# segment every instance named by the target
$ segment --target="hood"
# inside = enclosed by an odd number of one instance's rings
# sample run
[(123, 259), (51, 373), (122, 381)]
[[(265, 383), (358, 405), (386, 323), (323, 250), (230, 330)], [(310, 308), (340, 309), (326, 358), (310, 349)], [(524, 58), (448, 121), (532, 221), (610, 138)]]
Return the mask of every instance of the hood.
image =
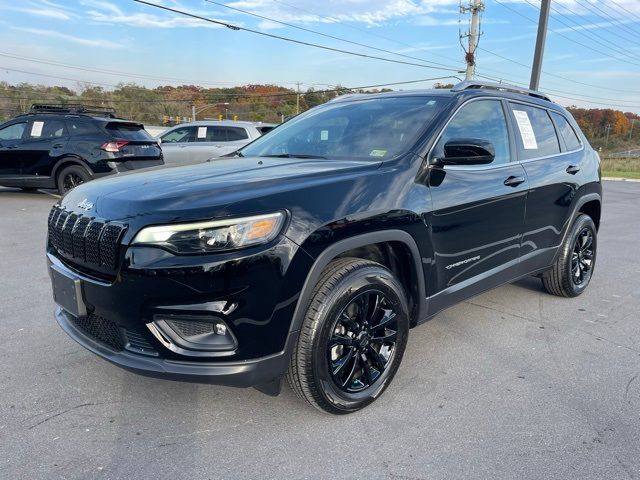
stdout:
[(68, 209), (111, 220), (126, 220), (136, 217), (166, 213), (176, 219), (185, 217), (184, 213), (205, 210), (209, 214), (215, 213), (212, 209), (242, 201), (327, 182), (335, 181), (337, 177), (357, 176), (380, 167), (381, 162), (342, 160), (240, 157), (234, 157), (190, 166), (157, 168), (128, 174), (113, 176), (83, 184), (69, 192), (59, 203)]

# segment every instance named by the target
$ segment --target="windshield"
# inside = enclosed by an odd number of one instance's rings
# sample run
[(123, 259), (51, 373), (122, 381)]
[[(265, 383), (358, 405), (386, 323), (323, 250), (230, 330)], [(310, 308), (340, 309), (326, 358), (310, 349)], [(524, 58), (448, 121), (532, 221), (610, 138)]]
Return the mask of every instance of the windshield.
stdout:
[(283, 157), (381, 160), (395, 157), (411, 148), (420, 133), (439, 111), (441, 106), (447, 99), (443, 97), (419, 96), (399, 97), (376, 98), (340, 103), (330, 103), (313, 109), (283, 124), (265, 136), (260, 138), (241, 150), (242, 156), (279, 156)]

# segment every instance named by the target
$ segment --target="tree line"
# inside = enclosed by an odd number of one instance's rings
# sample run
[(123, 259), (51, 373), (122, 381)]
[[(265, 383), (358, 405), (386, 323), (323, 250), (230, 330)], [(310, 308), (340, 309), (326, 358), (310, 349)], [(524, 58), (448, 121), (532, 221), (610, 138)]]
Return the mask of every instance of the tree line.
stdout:
[[(174, 124), (189, 120), (195, 107), (198, 119), (211, 118), (236, 118), (240, 120), (275, 122), (328, 101), (339, 95), (350, 93), (369, 93), (392, 90), (354, 90), (339, 86), (323, 89), (310, 88), (302, 92), (276, 85), (248, 85), (229, 88), (203, 88), (195, 85), (165, 86), (150, 88), (131, 83), (121, 83), (116, 88), (108, 90), (98, 86), (87, 84), (78, 84), (75, 89), (61, 86), (46, 86), (23, 83), (15, 85), (0, 81), (0, 120), (5, 121), (19, 114), (27, 112), (33, 103), (66, 104), (80, 103), (86, 105), (113, 108), (120, 117), (135, 120), (150, 125)], [(604, 151), (618, 151), (640, 147), (640, 115), (612, 109), (592, 109), (569, 107), (570, 111), (593, 146)], [(435, 84), (435, 88), (447, 88), (451, 85)]]

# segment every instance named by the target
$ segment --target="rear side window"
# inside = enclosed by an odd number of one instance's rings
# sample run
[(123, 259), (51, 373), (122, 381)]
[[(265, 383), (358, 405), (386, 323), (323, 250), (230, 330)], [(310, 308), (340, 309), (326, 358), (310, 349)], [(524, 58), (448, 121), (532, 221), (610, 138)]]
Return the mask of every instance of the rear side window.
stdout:
[(175, 143), (196, 142), (196, 127), (181, 127), (173, 130), (161, 136), (162, 143)]
[(210, 126), (208, 127), (204, 127), (206, 130), (206, 137), (200, 141), (215, 142), (223, 142), (227, 140), (226, 135), (225, 129), (220, 127), (214, 127)]
[(563, 139), (567, 149), (567, 151), (571, 151), (579, 149), (581, 147), (581, 143), (575, 131), (568, 121), (563, 115), (553, 112), (552, 111), (552, 116), (555, 122), (558, 129), (559, 133)]
[(65, 123), (62, 119), (48, 118), (47, 119), (37, 120), (33, 120), (30, 125), (28, 133), (28, 137), (30, 140), (49, 139), (62, 137), (66, 135), (65, 127)]
[(516, 137), (520, 153), (521, 159), (531, 159), (560, 153), (560, 147), (554, 126), (548, 113), (545, 109), (534, 107), (527, 105), (510, 103), (510, 106), (514, 115), (516, 131)]
[(495, 158), (492, 164), (502, 164), (510, 161), (509, 138), (507, 124), (502, 104), (499, 100), (477, 100), (464, 105), (455, 115), (444, 130), (436, 148), (441, 151), (449, 140), (472, 139), (477, 139), (491, 142), (495, 150)]
[(106, 125), (107, 132), (115, 138), (126, 140), (139, 141), (154, 141), (153, 137), (139, 124), (117, 123), (113, 122)]
[(26, 126), (26, 122), (22, 122), (20, 123), (16, 123), (0, 129), (0, 140), (20, 140), (22, 137)]
[(82, 136), (93, 136), (98, 135), (101, 133), (99, 129), (95, 123), (91, 121), (86, 119), (79, 118), (77, 119), (67, 119), (66, 124), (69, 135), (73, 137)]
[(232, 141), (243, 140), (248, 138), (248, 134), (244, 128), (234, 127), (225, 127), (227, 139), (227, 141)]

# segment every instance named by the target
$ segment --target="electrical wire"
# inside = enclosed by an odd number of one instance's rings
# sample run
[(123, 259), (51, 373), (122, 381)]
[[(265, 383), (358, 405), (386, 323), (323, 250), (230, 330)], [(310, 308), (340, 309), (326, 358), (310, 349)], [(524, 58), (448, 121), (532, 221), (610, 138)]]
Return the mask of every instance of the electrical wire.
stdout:
[(266, 37), (285, 41), (293, 43), (325, 50), (365, 58), (378, 60), (388, 62), (438, 70), (459, 72), (457, 68), (449, 68), (432, 66), (420, 63), (410, 62), (360, 53), (313, 43), (273, 34), (235, 25), (188, 12), (142, 0), (133, 0), (136, 2), (181, 15), (201, 20), (207, 22), (223, 26), (235, 31), (243, 31)]

